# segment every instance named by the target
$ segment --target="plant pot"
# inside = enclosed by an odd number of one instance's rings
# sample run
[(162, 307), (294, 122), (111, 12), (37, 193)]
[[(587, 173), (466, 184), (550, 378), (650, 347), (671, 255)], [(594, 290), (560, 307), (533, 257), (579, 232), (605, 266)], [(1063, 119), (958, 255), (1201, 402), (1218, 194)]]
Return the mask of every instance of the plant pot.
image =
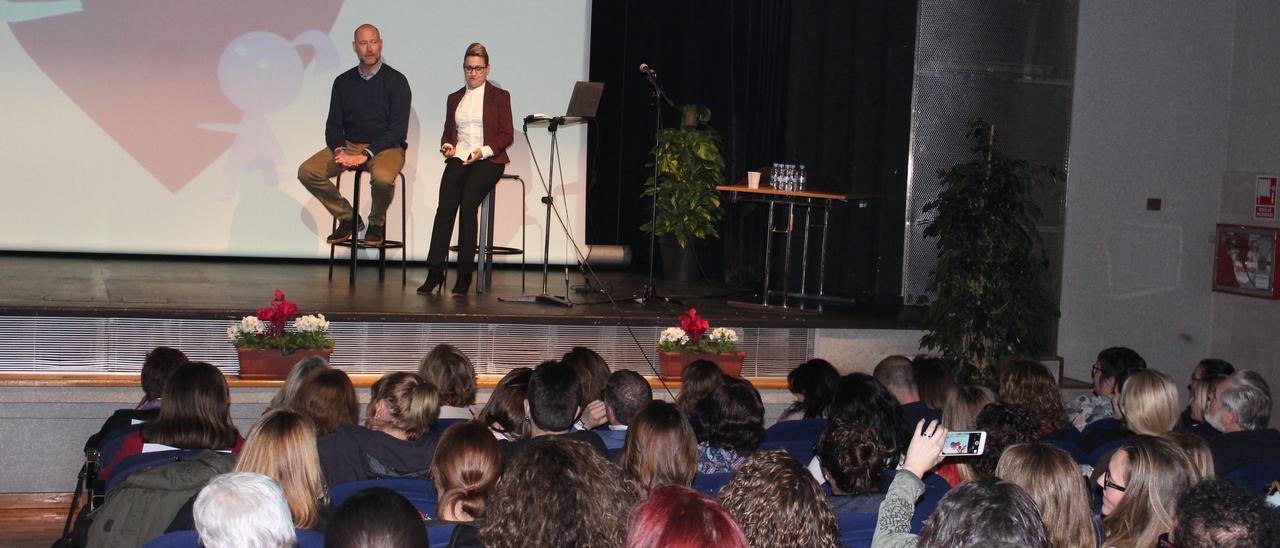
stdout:
[(680, 379), (684, 368), (690, 363), (704, 359), (716, 363), (724, 374), (740, 378), (747, 352), (717, 353), (719, 354), (701, 353), (666, 352), (659, 351), (660, 377), (665, 380)]
[(688, 282), (700, 280), (702, 275), (699, 259), (698, 247), (700, 242), (690, 242), (689, 247), (681, 247), (673, 236), (665, 236), (660, 239), (659, 243), (664, 275), (664, 279), (672, 281)]
[(239, 378), (253, 380), (284, 380), (298, 361), (310, 357), (319, 356), (328, 361), (334, 349), (310, 350), (297, 350), (286, 354), (276, 349), (236, 348), (240, 365)]

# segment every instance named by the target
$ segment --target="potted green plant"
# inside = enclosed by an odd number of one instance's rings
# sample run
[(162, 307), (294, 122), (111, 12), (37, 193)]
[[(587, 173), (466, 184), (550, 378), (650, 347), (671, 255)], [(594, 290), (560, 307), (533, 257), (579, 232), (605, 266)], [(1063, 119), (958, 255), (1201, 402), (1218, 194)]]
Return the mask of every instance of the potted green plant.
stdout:
[[(298, 306), (287, 299), (280, 290), (276, 290), (269, 307), (260, 308), (256, 315), (246, 316), (228, 328), (226, 332), (236, 349), (240, 364), (239, 377), (245, 379), (274, 380), (284, 379), (297, 361), (310, 356), (319, 356), (329, 360), (335, 343), (325, 335), (329, 325), (322, 313), (297, 317)], [(291, 322), (294, 326), (292, 332), (287, 329)]]
[(1030, 196), (1034, 186), (1057, 178), (1056, 170), (1006, 156), (996, 146), (993, 127), (980, 119), (971, 122), (966, 137), (973, 141), (973, 158), (938, 172), (942, 188), (936, 199), (924, 205), (923, 212), (937, 212), (933, 222), (924, 230), (924, 237), (937, 240), (938, 260), (928, 279), (927, 289), (935, 295), (927, 314), (921, 346), (937, 351), (955, 367), (959, 381), (994, 385), (1000, 361), (1013, 356), (1034, 356), (1045, 351), (1032, 335), (1038, 324), (1058, 313), (1045, 287), (1047, 265), (1036, 223), (1041, 213)]
[(717, 226), (721, 219), (720, 196), (716, 188), (723, 180), (724, 162), (720, 149), (720, 136), (708, 124), (711, 114), (706, 106), (688, 105), (681, 108), (682, 118), (680, 127), (661, 130), (654, 152), (659, 180), (651, 176), (645, 182), (642, 195), (654, 198), (654, 220), (640, 227), (659, 238), (666, 277), (689, 281), (700, 276), (694, 244), (699, 241), (718, 236)]

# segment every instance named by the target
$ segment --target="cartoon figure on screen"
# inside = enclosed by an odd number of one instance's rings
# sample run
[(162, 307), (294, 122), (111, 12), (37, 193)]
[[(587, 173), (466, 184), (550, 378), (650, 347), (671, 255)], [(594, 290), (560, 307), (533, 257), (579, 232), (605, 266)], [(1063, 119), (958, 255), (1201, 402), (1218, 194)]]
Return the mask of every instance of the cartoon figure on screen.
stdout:
[(320, 72), (338, 66), (337, 51), (326, 34), (316, 30), (310, 30), (301, 34), (291, 42), (274, 33), (261, 31), (250, 32), (236, 37), (223, 49), (218, 68), (219, 83), (225, 97), (245, 114), (239, 123), (199, 123), (198, 127), (211, 131), (236, 134), (224, 167), (226, 182), (224, 197), (230, 199), (236, 195), (241, 176), (250, 170), (259, 169), (269, 185), (273, 186), (281, 179), (277, 169), (284, 164), (284, 156), (278, 140), (266, 117), (286, 107), (295, 100), (302, 86), (304, 64), (297, 48), (304, 45), (314, 48), (315, 55), (313, 67)]
[(451, 292), (455, 295), (468, 293), (475, 265), (478, 227), (477, 212), (481, 201), (496, 184), (510, 161), (506, 150), (515, 141), (509, 92), (488, 83), (489, 55), (483, 44), (473, 43), (466, 49), (463, 60), (464, 87), (449, 95), (446, 102), (446, 117), (439, 150), (447, 162), (441, 180), (438, 205), (433, 225), (427, 262), (428, 274), (426, 281), (416, 290), (420, 294), (430, 294), (440, 289), (444, 281), (444, 265), (456, 215), (458, 223), (457, 277)]

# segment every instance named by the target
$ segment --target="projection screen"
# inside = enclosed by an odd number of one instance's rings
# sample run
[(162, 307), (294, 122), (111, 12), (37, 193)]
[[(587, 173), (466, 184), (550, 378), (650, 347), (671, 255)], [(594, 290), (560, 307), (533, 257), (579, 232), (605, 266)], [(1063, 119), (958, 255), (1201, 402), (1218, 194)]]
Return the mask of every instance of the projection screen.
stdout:
[[(543, 230), (550, 230), (552, 262), (573, 262), (574, 255), (555, 216), (546, 228), (540, 198), (544, 193), (522, 133), (520, 118), (529, 113), (563, 114), (575, 81), (587, 80), (590, 4), (585, 0), (548, 2), (439, 2), (367, 0), (250, 1), (100, 0), (0, 0), (0, 14), (7, 24), (0, 37), (2, 143), (9, 157), (0, 185), (9, 214), (0, 217), (0, 249), (19, 250), (300, 258), (327, 257), (331, 217), (296, 180), (298, 165), (324, 146), (324, 125), (333, 77), (357, 64), (351, 46), (353, 29), (365, 21), (381, 28), (385, 62), (407, 75), (413, 94), (406, 163), (409, 258), (425, 259), (443, 163), (438, 147), (448, 94), (463, 86), (462, 55), (470, 42), (483, 42), (491, 55), (490, 82), (510, 91), (517, 135), (506, 172), (522, 175), (528, 186), (523, 197), (514, 181), (501, 182), (497, 190), (496, 245), (520, 247), (520, 227), (525, 227), (528, 261), (541, 261)], [(565, 187), (556, 191), (556, 203), (578, 241), (584, 224), (586, 128), (578, 125), (558, 132)], [(550, 143), (545, 127), (527, 131), (545, 172)], [(399, 194), (388, 213), (388, 237), (399, 237)]]

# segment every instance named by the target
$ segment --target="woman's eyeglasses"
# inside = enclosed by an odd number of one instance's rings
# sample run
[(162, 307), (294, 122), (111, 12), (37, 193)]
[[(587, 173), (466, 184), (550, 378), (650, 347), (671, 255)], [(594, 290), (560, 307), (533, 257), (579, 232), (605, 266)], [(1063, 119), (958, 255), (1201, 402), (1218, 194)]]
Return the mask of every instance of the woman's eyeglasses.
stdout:
[(1122, 493), (1126, 491), (1127, 487), (1114, 483), (1111, 478), (1109, 472), (1104, 472), (1104, 488), (1110, 488)]
[(481, 72), (487, 68), (487, 66), (479, 66), (463, 65), (464, 72), (471, 73), (477, 73)]

